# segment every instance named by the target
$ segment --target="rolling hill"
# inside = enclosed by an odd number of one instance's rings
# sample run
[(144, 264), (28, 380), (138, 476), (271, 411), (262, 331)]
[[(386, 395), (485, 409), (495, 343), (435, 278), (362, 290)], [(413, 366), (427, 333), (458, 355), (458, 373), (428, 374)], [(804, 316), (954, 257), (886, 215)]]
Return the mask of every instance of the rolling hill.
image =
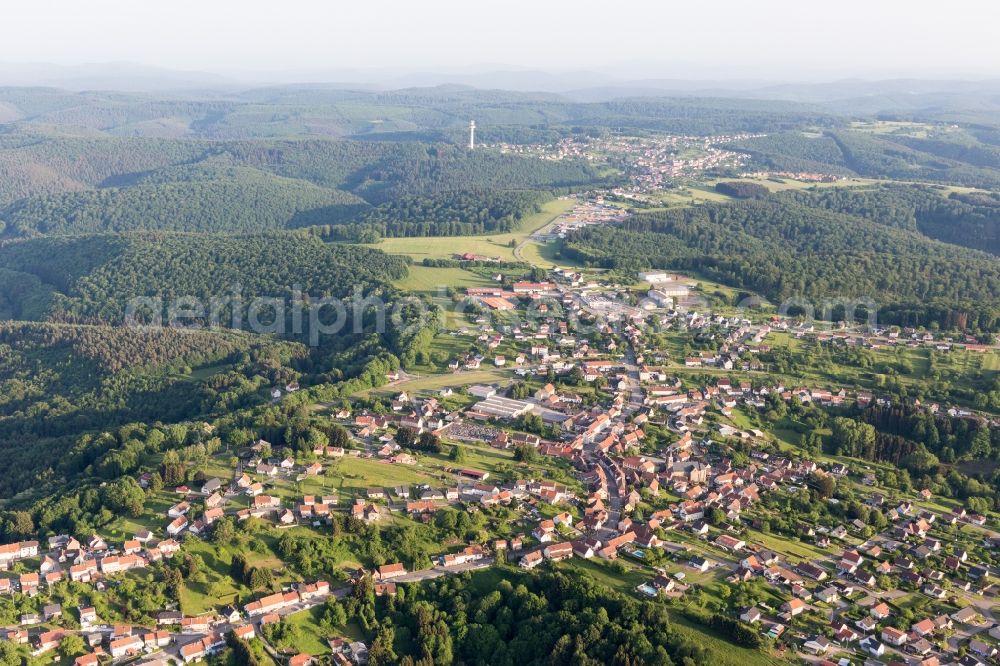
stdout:
[(764, 168), (781, 171), (809, 171), (839, 175), (850, 175), (897, 180), (941, 182), (973, 187), (1000, 188), (1000, 154), (994, 146), (981, 142), (969, 133), (949, 129), (938, 131), (932, 139), (902, 133), (877, 132), (837, 129), (821, 132), (784, 132), (732, 142), (731, 148), (749, 153), (757, 164)]
[(994, 331), (1000, 326), (1000, 265), (994, 255), (932, 240), (919, 231), (892, 226), (835, 210), (809, 207), (797, 201), (773, 197), (766, 199), (639, 214), (617, 227), (588, 227), (570, 238), (563, 252), (586, 265), (634, 271), (652, 267), (696, 271), (722, 283), (754, 291), (778, 303), (790, 299), (805, 299), (819, 310), (823, 303), (846, 299), (866, 299), (878, 309), (880, 323), (953, 326), (959, 318), (972, 329)]
[(268, 387), (289, 377), (286, 365), (307, 355), (305, 346), (234, 331), (180, 331), (167, 328), (142, 329), (102, 326), (17, 322), (0, 322), (0, 452), (8, 462), (8, 471), (0, 482), (0, 490), (6, 497), (37, 482), (36, 474), (59, 467), (72, 442), (83, 433), (96, 427), (105, 430), (136, 421), (174, 422), (207, 413), (223, 404), (234, 406), (257, 404), (268, 400)]
[[(291, 299), (297, 289), (307, 296), (350, 296), (356, 287), (365, 293), (386, 289), (389, 281), (406, 276), (405, 260), (359, 246), (327, 244), (312, 236), (297, 234), (230, 236), (206, 234), (140, 233), (45, 237), (10, 243), (0, 249), (0, 263), (9, 271), (22, 275), (20, 280), (0, 283), (0, 290), (10, 309), (23, 311), (29, 298), (32, 303), (48, 301), (43, 313), (33, 309), (36, 316), (65, 321), (101, 323), (122, 323), (132, 298), (161, 298), (165, 305), (177, 297), (195, 298), (207, 309), (211, 298), (239, 294), (245, 299), (232, 307), (244, 312), (255, 296)], [(29, 285), (12, 292), (8, 284)]]
[[(408, 142), (304, 140), (211, 142), (133, 138), (4, 137), (0, 138), (0, 234), (7, 237), (146, 230), (228, 232), (248, 233), (298, 227), (372, 221), (366, 214), (378, 206), (382, 234), (395, 234), (392, 202), (421, 197), (450, 196), (480, 196), (483, 192), (558, 191), (606, 182), (605, 176), (583, 161), (554, 162), (484, 150), (472, 152), (447, 145)], [(414, 233), (412, 227), (399, 233)]]

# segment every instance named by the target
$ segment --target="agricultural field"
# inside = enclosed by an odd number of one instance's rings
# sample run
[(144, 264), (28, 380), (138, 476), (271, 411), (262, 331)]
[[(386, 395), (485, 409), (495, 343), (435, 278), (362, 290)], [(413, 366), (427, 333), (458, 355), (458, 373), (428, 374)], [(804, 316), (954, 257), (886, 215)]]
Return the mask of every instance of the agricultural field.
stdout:
[(520, 246), (519, 255), (522, 260), (534, 266), (545, 268), (559, 267), (568, 268), (583, 268), (579, 262), (559, 254), (558, 249), (558, 244), (553, 242), (540, 242), (533, 240), (528, 240)]
[(389, 254), (400, 254), (409, 256), (418, 262), (425, 258), (450, 259), (455, 255), (469, 252), (491, 257), (498, 257), (504, 261), (512, 262), (517, 260), (513, 250), (534, 232), (550, 223), (573, 206), (573, 199), (552, 199), (542, 206), (541, 212), (525, 218), (516, 232), (493, 234), (486, 236), (461, 236), (394, 238), (386, 238), (369, 246), (383, 251)]
[(911, 136), (917, 138), (926, 138), (930, 132), (937, 132), (943, 129), (940, 125), (911, 121), (899, 121), (875, 120), (873, 121), (854, 121), (850, 124), (851, 130), (875, 134), (893, 134)]
[[(831, 182), (811, 182), (779, 177), (769, 178), (752, 177), (750, 178), (738, 178), (739, 182), (746, 182), (758, 184), (768, 188), (771, 192), (778, 192), (790, 190), (826, 189), (830, 188), (859, 187), (869, 186), (878, 182), (872, 179), (855, 177), (845, 178)], [(705, 188), (713, 188), (709, 191), (714, 192), (714, 187), (716, 183), (733, 179), (710, 179), (705, 184)]]
[(500, 382), (505, 383), (510, 380), (510, 372), (500, 369), (484, 369), (482, 370), (462, 370), (427, 376), (420, 376), (393, 384), (393, 386), (367, 390), (360, 395), (368, 395), (375, 394), (385, 397), (389, 397), (404, 390), (411, 393), (436, 392), (448, 388), (457, 389), (474, 384)]
[[(734, 201), (733, 197), (716, 191), (714, 186), (720, 182), (730, 182), (734, 178), (708, 178), (710, 179), (688, 181), (678, 187), (664, 190), (647, 196), (654, 205), (654, 208), (644, 208), (640, 210), (656, 210), (712, 203), (725, 203)], [(878, 181), (864, 178), (846, 178), (831, 182), (810, 182), (778, 177), (771, 178), (753, 177), (739, 177), (737, 181), (757, 184), (765, 187), (772, 192), (779, 192), (791, 190), (822, 189), (834, 187), (857, 187), (870, 185)]]
[(444, 292), (447, 288), (462, 289), (470, 287), (489, 286), (493, 283), (489, 280), (471, 271), (462, 268), (444, 267), (429, 267), (416, 264), (408, 267), (408, 276), (392, 283), (398, 288), (411, 293), (434, 296)]

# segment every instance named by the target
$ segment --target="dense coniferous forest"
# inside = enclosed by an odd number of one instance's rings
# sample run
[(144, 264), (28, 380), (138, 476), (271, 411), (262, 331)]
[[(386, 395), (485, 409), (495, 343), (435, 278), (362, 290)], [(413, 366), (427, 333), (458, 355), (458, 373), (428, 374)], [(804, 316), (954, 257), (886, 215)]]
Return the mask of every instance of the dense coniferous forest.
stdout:
[(126, 174), (138, 174), (197, 159), (206, 152), (207, 143), (191, 141), (176, 141), (147, 138), (90, 137), (7, 134), (0, 137), (0, 203), (8, 204), (21, 198), (59, 192), (76, 191), (102, 185), (124, 184)]
[(827, 445), (831, 453), (875, 461), (887, 462), (906, 471), (919, 487), (931, 489), (937, 494), (958, 498), (977, 510), (987, 511), (995, 503), (996, 489), (1000, 476), (992, 465), (986, 465), (971, 475), (972, 466), (955, 465), (959, 461), (984, 461), (992, 459), (1000, 448), (1000, 430), (984, 422), (932, 413), (909, 404), (872, 405), (849, 416), (839, 416), (832, 419), (832, 435)]
[[(358, 223), (383, 224), (418, 225), (425, 222), (431, 224), (469, 224), (474, 226), (469, 232), (478, 233), (485, 231), (512, 231), (526, 214), (538, 211), (540, 205), (550, 198), (548, 192), (496, 190), (492, 191), (455, 191), (427, 196), (415, 195), (397, 199), (367, 211), (358, 217)], [(434, 234), (400, 234), (403, 235), (465, 235), (460, 233)]]
[(225, 155), (237, 163), (251, 166), (279, 175), (311, 182), (321, 186), (344, 189), (376, 205), (401, 197), (464, 190), (473, 191), (569, 187), (592, 184), (601, 180), (592, 167), (579, 161), (554, 162), (504, 154), (484, 149), (472, 152), (454, 145), (391, 142), (306, 140), (273, 142), (240, 142), (218, 146), (216, 155)]
[(943, 182), (971, 187), (1000, 188), (1000, 172), (996, 171), (998, 148), (980, 142), (971, 134), (950, 132), (932, 140), (888, 133), (876, 133), (844, 129), (821, 130), (783, 132), (733, 142), (729, 147), (749, 153), (760, 166), (778, 171), (803, 171), (837, 175), (853, 175), (876, 178)]
[(949, 243), (1000, 254), (1000, 196), (995, 193), (977, 193), (949, 192), (939, 187), (923, 185), (886, 185), (875, 188), (827, 188), (807, 192), (789, 191), (779, 196), (805, 206), (827, 209), (865, 219), (876, 223), (916, 232)]
[(178, 173), (175, 181), (146, 178), (134, 186), (83, 190), (21, 199), (0, 211), (0, 220), (5, 220), (8, 234), (18, 236), (99, 232), (122, 232), (143, 230), (226, 232), (249, 233), (321, 223), (332, 217), (348, 216), (369, 206), (363, 200), (347, 192), (320, 187), (307, 182), (278, 177), (252, 169), (240, 167), (191, 174)]
[(987, 140), (979, 138), (973, 130), (968, 133), (955, 131), (940, 137), (922, 137), (903, 135), (895, 136), (894, 141), (913, 149), (939, 156), (946, 159), (964, 162), (978, 167), (989, 168), (1000, 168), (1000, 147), (990, 144)]
[[(1000, 323), (1000, 266), (993, 257), (929, 240), (919, 233), (872, 223), (858, 217), (771, 199), (763, 201), (751, 201), (638, 214), (617, 228), (588, 228), (571, 237), (565, 250), (569, 256), (591, 265), (632, 270), (652, 267), (695, 270), (721, 282), (755, 290), (776, 301), (803, 296), (819, 304), (824, 298), (870, 298), (888, 313), (901, 304), (914, 304), (908, 311), (916, 320), (904, 323), (928, 323), (942, 312), (966, 314), (970, 329), (995, 330)], [(946, 318), (942, 325), (956, 321)]]
[(749, 153), (753, 157), (755, 162), (766, 168), (782, 171), (829, 173), (835, 175), (852, 175), (841, 150), (831, 136), (816, 132), (804, 133), (799, 130), (746, 139), (731, 144), (733, 148)]
[[(381, 230), (387, 235), (432, 235), (509, 228), (534, 204), (536, 190), (558, 190), (596, 184), (605, 179), (590, 166), (578, 161), (552, 162), (482, 150), (473, 152), (441, 144), (319, 140), (210, 143), (117, 138), (86, 140), (40, 137), (30, 143), (0, 143), (0, 202), (8, 202), (0, 211), (0, 232), (7, 236), (148, 230), (232, 232), (243, 233), (359, 221), (368, 234)], [(414, 223), (417, 216), (434, 224), (425, 227)]]
[[(104, 326), (12, 322), (0, 325), (0, 449), (7, 460), (15, 462), (0, 483), (1, 492), (8, 496), (28, 485), (34, 474), (55, 463), (78, 435), (96, 428), (104, 429), (133, 421), (176, 421), (207, 413), (223, 405), (232, 408), (256, 404), (265, 399), (263, 389), (296, 376), (289, 366), (306, 358), (306, 348), (300, 344), (273, 341), (267, 337), (228, 331), (180, 331), (167, 328), (141, 329)], [(191, 374), (192, 368), (215, 367), (203, 380)]]
[[(48, 317), (68, 321), (122, 323), (130, 298), (151, 297), (167, 300), (178, 297), (194, 297), (207, 312), (210, 298), (238, 294), (242, 295), (242, 321), (247, 321), (245, 310), (254, 297), (291, 298), (296, 287), (305, 295), (347, 297), (357, 288), (365, 295), (385, 288), (386, 282), (406, 276), (405, 260), (363, 247), (325, 244), (317, 238), (304, 234), (235, 236), (143, 233), (137, 234), (39, 238), (11, 243), (0, 249), (0, 263), (13, 271), (33, 276), (52, 287)], [(16, 300), (19, 294), (7, 294), (7, 300)], [(30, 291), (26, 295), (37, 300), (38, 295)]]
[(764, 198), (770, 194), (770, 190), (765, 186), (757, 183), (742, 181), (725, 181), (715, 184), (715, 190), (720, 193), (738, 199)]
[(1000, 187), (1000, 175), (996, 172), (906, 146), (889, 138), (860, 132), (840, 131), (831, 133), (844, 155), (845, 161), (852, 170), (862, 176), (885, 177), (906, 180), (922, 180), (939, 181), (975, 187)]
[[(251, 336), (205, 331), (183, 331), (167, 328), (145, 328), (129, 329), (104, 326), (71, 325), (54, 323), (2, 322), (0, 326), (0, 344), (8, 345), (11, 351), (42, 349), (68, 351), (76, 358), (91, 365), (84, 368), (86, 374), (96, 378), (129, 369), (147, 366), (157, 367), (173, 363), (195, 366), (207, 364), (244, 349)], [(267, 346), (262, 338), (259, 344)]]
[(525, 216), (539, 211), (542, 204), (552, 197), (549, 193), (526, 190), (509, 191), (456, 191), (424, 196), (416, 195), (403, 197), (363, 211), (347, 224), (314, 226), (312, 231), (324, 238), (370, 242), (382, 237), (433, 236), (451, 236), (514, 231)]
[(43, 88), (12, 88), (0, 90), (0, 101), (7, 106), (11, 124), (30, 130), (57, 126), (81, 133), (101, 132), (108, 135), (221, 140), (261, 139), (292, 136), (383, 138), (411, 134), (426, 140), (428, 136), (445, 136), (449, 142), (461, 143), (469, 120), (475, 118), (484, 128), (483, 140), (534, 141), (540, 136), (567, 135), (579, 128), (635, 128), (703, 135), (736, 131), (773, 132), (809, 124), (832, 127), (842, 121), (818, 107), (781, 101), (692, 97), (654, 98), (647, 97), (585, 103), (552, 94), (475, 89), (448, 85), (438, 87), (377, 92), (294, 87), (260, 88), (237, 93), (219, 93), (216, 99), (151, 98), (147, 95), (90, 91), (77, 93)]

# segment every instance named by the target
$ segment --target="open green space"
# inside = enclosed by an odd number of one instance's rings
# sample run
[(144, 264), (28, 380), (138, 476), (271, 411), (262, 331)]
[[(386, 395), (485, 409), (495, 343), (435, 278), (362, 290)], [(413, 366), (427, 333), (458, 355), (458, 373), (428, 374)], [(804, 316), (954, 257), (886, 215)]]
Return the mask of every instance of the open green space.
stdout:
[(515, 261), (514, 248), (529, 237), (534, 232), (550, 223), (573, 206), (575, 200), (570, 198), (553, 200), (543, 205), (541, 211), (523, 219), (518, 229), (514, 232), (476, 236), (415, 237), (403, 238), (386, 238), (369, 246), (388, 253), (408, 255), (417, 261), (427, 258), (448, 259), (454, 255), (469, 252), (491, 257), (498, 257), (505, 261)]
[[(386, 396), (395, 395), (402, 391), (413, 393), (424, 391), (438, 391), (445, 388), (451, 388), (455, 389), (475, 384), (504, 383), (509, 380), (510, 372), (502, 369), (491, 369), (478, 370), (463, 370), (435, 375), (423, 376), (408, 380), (399, 382), (390, 386), (374, 390), (378, 394)], [(372, 390), (368, 390), (363, 393), (371, 393)]]
[(406, 291), (421, 294), (436, 295), (444, 291), (449, 287), (460, 288), (487, 286), (495, 284), (483, 277), (465, 269), (454, 267), (431, 267), (415, 264), (408, 267), (408, 276), (392, 283), (397, 287)]

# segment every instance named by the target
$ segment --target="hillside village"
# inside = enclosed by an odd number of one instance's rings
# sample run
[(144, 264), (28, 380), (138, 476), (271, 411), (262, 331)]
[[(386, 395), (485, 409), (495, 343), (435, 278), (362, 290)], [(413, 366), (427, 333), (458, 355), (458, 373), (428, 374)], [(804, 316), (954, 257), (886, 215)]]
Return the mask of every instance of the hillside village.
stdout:
[(932, 11), (867, 2), (777, 7), (748, 2), (483, 5), (444, 3), (201, 3), (197, 5), (60, 1), (8, 3), (0, 70), (0, 666), (1000, 666), (1000, 55), (997, 2)]
[(700, 174), (706, 171), (723, 167), (733, 168), (745, 165), (749, 159), (748, 154), (725, 149), (721, 145), (762, 136), (761, 134), (738, 133), (726, 135), (700, 136), (675, 135), (650, 137), (624, 136), (579, 139), (567, 137), (552, 144), (498, 144), (494, 146), (504, 153), (538, 156), (542, 159), (555, 161), (577, 159), (592, 161), (605, 161), (619, 167), (632, 183), (627, 191), (634, 194), (658, 191), (677, 178)]
[[(327, 418), (348, 436), (297, 455), (258, 438), (203, 476), (195, 488), (184, 484), (160, 492), (171, 499), (151, 525), (119, 543), (94, 535), (59, 535), (0, 547), (0, 591), (28, 609), (2, 636), (41, 657), (54, 653), (69, 635), (82, 637), (89, 649), (77, 666), (130, 661), (143, 664), (198, 661), (226, 646), (226, 636), (262, 639), (287, 618), (351, 596), (359, 585), (371, 585), (376, 596), (393, 596), (400, 585), (498, 566), (524, 570), (590, 561), (621, 580), (630, 594), (684, 607), (716, 608), (714, 623), (752, 633), (743, 642), (825, 663), (985, 664), (995, 660), (1000, 642), (1000, 617), (993, 612), (999, 534), (980, 511), (889, 479), (886, 468), (808, 448), (788, 447), (745, 415), (781, 409), (814, 414), (823, 409), (890, 404), (876, 392), (826, 384), (785, 386), (754, 381), (777, 337), (843, 347), (931, 347), (937, 352), (985, 353), (991, 346), (904, 330), (822, 331), (796, 320), (748, 313), (701, 315), (694, 280), (660, 272), (639, 275), (649, 287), (643, 300), (621, 298), (621, 289), (557, 268), (547, 280), (467, 289), (468, 320), (457, 332), (473, 342), (448, 368), (459, 386), (465, 374), (493, 367), (505, 380), (461, 388), (411, 391), (401, 372), (388, 377), (386, 409), (372, 409), (370, 401), (332, 409)], [(179, 558), (225, 523), (238, 526), (256, 521), (278, 531), (304, 528), (326, 534), (335, 523), (432, 525), (448, 509), (466, 515), (505, 511), (506, 520), (487, 519), (489, 539), (451, 543), (418, 568), (398, 561), (343, 571), (342, 579), (288, 579), (242, 604), (213, 604), (210, 611), (192, 615), (172, 606), (158, 609), (150, 626), (116, 624), (98, 616), (93, 605), (65, 608), (57, 602), (67, 581), (98, 596), (108, 587)], [(685, 356), (667, 354), (653, 339), (649, 323), (693, 337), (710, 333), (710, 347)], [(377, 482), (338, 488), (333, 484), (353, 463), (413, 477), (412, 483)], [(365, 664), (366, 643), (342, 637), (329, 640), (324, 661)], [(913, 408), (958, 419), (984, 420), (968, 407), (930, 404)], [(282, 655), (297, 666), (312, 663), (313, 654)], [(512, 463), (488, 469), (490, 454)], [(135, 480), (147, 489), (153, 476), (146, 472)]]

